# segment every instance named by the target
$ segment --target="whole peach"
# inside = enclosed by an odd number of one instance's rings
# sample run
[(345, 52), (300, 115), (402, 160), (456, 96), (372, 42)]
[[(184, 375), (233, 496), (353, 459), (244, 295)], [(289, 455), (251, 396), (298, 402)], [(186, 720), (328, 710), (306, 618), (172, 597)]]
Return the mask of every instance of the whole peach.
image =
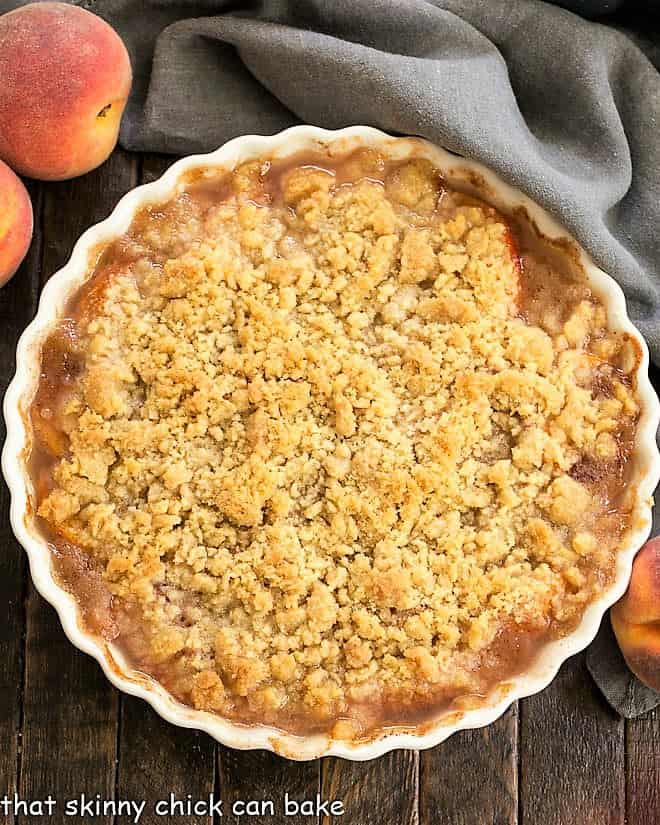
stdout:
[(653, 689), (660, 691), (660, 538), (656, 538), (646, 543), (635, 558), (629, 587), (625, 595), (611, 610), (611, 619), (613, 628), (622, 652), (630, 669), (646, 684)]
[(56, 2), (39, 2), (20, 7), (0, 17), (0, 158), (21, 174), (44, 180), (60, 180), (78, 176), (100, 165), (112, 151), (117, 141), (119, 125), (132, 82), (130, 61), (124, 44), (115, 31), (99, 17), (78, 7)]
[(29, 247), (33, 230), (33, 213), (30, 197), (22, 182), (7, 165), (0, 161), (0, 286), (4, 285), (13, 275), (20, 265)]

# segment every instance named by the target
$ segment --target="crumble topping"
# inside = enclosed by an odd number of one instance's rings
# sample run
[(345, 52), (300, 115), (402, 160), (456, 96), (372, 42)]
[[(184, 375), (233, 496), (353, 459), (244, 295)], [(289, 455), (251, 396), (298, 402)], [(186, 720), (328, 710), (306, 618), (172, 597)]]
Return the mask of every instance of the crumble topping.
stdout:
[(518, 253), (510, 224), (488, 204), (449, 188), (427, 160), (393, 163), (365, 150), (335, 163), (245, 164), (224, 179), (222, 198), (201, 185), (140, 216), (127, 235), (103, 256), (92, 279), (76, 300), (65, 345), (57, 344), (75, 368), (50, 380), (58, 391), (38, 397), (31, 412), (38, 441), (51, 459), (41, 477), (39, 514), (61, 547), (79, 547), (101, 572), (127, 651), (185, 702), (231, 718), (263, 721), (294, 729), (331, 729), (358, 737), (383, 720), (401, 722), (414, 704), (430, 708), (478, 693), (511, 674), (520, 639), (541, 640), (572, 626), (606, 579), (630, 509), (622, 490), (638, 409), (630, 376), (638, 362), (632, 341), (608, 331), (605, 309), (578, 278), (561, 274), (529, 252)]

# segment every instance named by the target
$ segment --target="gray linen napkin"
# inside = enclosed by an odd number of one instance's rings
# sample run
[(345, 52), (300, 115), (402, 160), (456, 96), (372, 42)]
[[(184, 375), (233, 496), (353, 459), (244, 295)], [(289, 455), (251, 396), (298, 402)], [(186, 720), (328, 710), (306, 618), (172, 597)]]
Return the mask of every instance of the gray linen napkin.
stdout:
[[(562, 8), (534, 0), (251, 0), (81, 0), (80, 4), (108, 20), (122, 35), (131, 53), (135, 76), (134, 89), (122, 127), (121, 142), (127, 149), (182, 153), (211, 150), (240, 133), (272, 133), (301, 121), (332, 128), (363, 122), (393, 132), (420, 135), (463, 155), (478, 158), (555, 214), (625, 291), (631, 316), (649, 343), (654, 361), (660, 364), (660, 74), (650, 61), (660, 58), (650, 19), (632, 29), (617, 13), (616, 26), (629, 29), (637, 44), (616, 29), (587, 21)], [(633, 679), (620, 658), (590, 655), (592, 675), (615, 708), (627, 716), (648, 710), (650, 699), (620, 688), (622, 679)], [(561, 0), (590, 15), (619, 8), (622, 0)], [(595, 650), (617, 650), (611, 638)], [(0, 12), (20, 3), (0, 0)]]

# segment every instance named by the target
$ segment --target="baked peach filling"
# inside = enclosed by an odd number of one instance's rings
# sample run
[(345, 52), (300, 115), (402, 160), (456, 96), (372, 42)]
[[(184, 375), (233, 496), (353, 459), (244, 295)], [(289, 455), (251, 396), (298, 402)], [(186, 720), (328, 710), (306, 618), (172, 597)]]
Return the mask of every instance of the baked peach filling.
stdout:
[(568, 253), (474, 196), (449, 186), (438, 169), (422, 157), (394, 162), (370, 149), (332, 159), (321, 153), (244, 164), (231, 173), (199, 170), (172, 201), (140, 212), (127, 234), (108, 246), (43, 350), (41, 386), (30, 411), (35, 437), (32, 459), (39, 520), (51, 543), (62, 582), (77, 596), (92, 629), (114, 640), (137, 667), (157, 678), (181, 701), (230, 719), (359, 739), (386, 725), (405, 725), (482, 701), (495, 686), (526, 667), (545, 641), (568, 633), (610, 577), (614, 557), (629, 526), (635, 490), (627, 482), (638, 411), (634, 375), (640, 359), (634, 340), (608, 330), (607, 312)]

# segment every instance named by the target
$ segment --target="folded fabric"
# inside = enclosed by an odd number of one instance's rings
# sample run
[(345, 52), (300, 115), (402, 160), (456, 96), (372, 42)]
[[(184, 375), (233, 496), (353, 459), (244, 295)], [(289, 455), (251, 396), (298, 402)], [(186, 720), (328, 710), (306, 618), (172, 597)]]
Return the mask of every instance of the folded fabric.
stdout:
[[(585, 20), (560, 7), (535, 0), (311, 0), (251, 0), (89, 0), (79, 4), (105, 18), (120, 32), (130, 51), (135, 73), (134, 89), (122, 127), (121, 142), (126, 148), (183, 154), (214, 149), (232, 137), (247, 133), (271, 133), (303, 121), (332, 129), (356, 123), (370, 124), (390, 132), (420, 135), (468, 157), (481, 160), (554, 214), (624, 289), (631, 316), (648, 341), (655, 363), (660, 363), (660, 142), (660, 75), (638, 45), (618, 30)], [(613, 705), (627, 716), (648, 709), (650, 697), (617, 688), (626, 671), (610, 638), (611, 658), (603, 655), (592, 673)], [(572, 0), (573, 6), (590, 14), (617, 9), (620, 1)], [(630, 30), (652, 59), (660, 57), (647, 32)], [(18, 4), (0, 0), (0, 12)]]
[(136, 86), (121, 135), (126, 148), (182, 153), (212, 149), (233, 136), (250, 132), (270, 133), (301, 121), (334, 128), (361, 121), (390, 131), (422, 135), (455, 151), (483, 161), (555, 214), (625, 290), (632, 317), (648, 341), (656, 361), (660, 359), (660, 233), (655, 232), (660, 204), (660, 143), (656, 138), (660, 113), (660, 74), (630, 39), (619, 32), (582, 19), (564, 9), (534, 0), (476, 2), (472, 0), (331, 0), (239, 2), (227, 0), (145, 0), (100, 0), (83, 4), (108, 19), (126, 40), (135, 66)]

